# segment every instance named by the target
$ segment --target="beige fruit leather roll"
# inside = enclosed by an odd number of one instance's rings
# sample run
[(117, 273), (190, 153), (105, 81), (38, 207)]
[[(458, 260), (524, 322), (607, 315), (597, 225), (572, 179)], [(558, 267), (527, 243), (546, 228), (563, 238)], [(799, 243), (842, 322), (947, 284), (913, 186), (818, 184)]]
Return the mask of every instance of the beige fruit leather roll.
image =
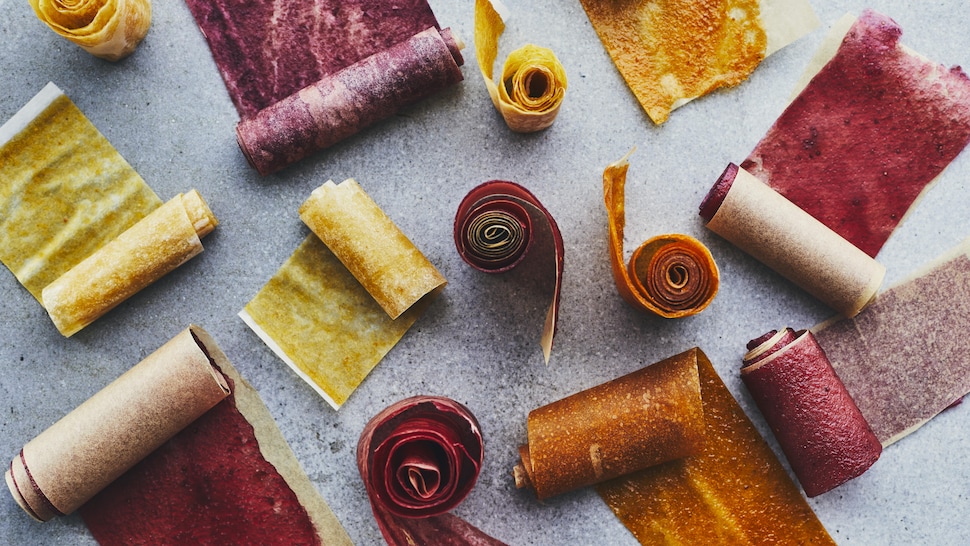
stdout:
[[(846, 317), (853, 317), (873, 299), (885, 275), (885, 267), (743, 169), (730, 165), (702, 205), (702, 216), (708, 218), (707, 227), (774, 270)], [(729, 180), (731, 171), (736, 170), (733, 182)], [(727, 185), (726, 195), (718, 193)], [(720, 206), (716, 208), (716, 200), (721, 198)]]
[(196, 326), (182, 332), (28, 443), (13, 459), (5, 475), (5, 480), (16, 502), (31, 516), (41, 521), (73, 512), (102, 489), (228, 395), (231, 389), (210, 355), (222, 353), (211, 350), (200, 338), (211, 340)]
[(30, 3), (39, 19), (50, 27), (54, 32), (76, 44), (92, 55), (111, 61), (117, 61), (132, 53), (148, 32), (151, 22), (151, 0), (30, 0)]
[(339, 184), (329, 181), (315, 189), (299, 209), (301, 219), (328, 247), (392, 319), (396, 318), (426, 295), (443, 286), (447, 282), (434, 266), (352, 178)]
[(218, 222), (205, 202), (195, 189), (186, 194), (179, 194), (68, 271), (42, 290), (42, 302), (59, 331), (66, 336), (71, 336), (128, 298), (203, 251), (200, 239), (212, 231)]

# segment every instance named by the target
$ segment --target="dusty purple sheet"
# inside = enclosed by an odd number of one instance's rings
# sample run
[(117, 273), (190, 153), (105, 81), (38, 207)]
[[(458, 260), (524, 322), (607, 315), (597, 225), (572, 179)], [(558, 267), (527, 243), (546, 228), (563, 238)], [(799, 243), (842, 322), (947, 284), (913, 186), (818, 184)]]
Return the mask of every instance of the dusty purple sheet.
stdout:
[(185, 0), (207, 41), (233, 101), (243, 119), (317, 81), (375, 53), (385, 50), (430, 27), (439, 27), (427, 0), (248, 0)]

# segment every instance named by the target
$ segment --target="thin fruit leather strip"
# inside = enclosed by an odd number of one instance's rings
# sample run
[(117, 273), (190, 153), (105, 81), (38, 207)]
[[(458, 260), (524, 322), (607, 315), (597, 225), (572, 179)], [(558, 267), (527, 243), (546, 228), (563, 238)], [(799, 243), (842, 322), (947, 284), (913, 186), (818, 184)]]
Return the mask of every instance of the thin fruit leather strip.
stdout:
[(738, 85), (749, 76), (765, 57), (808, 33), (818, 25), (818, 20), (807, 0), (665, 0), (650, 2), (638, 0), (580, 0), (597, 34), (636, 98), (654, 123), (660, 124), (666, 121), (673, 110), (718, 88)]
[(749, 545), (777, 543), (810, 545), (835, 544), (771, 450), (727, 389), (702, 351), (696, 348), (682, 354), (697, 360), (705, 422), (705, 439), (701, 453), (655, 466), (599, 485), (596, 491), (641, 544), (734, 544)]
[(305, 474), (256, 391), (241, 377), (207, 334), (194, 332), (203, 339), (212, 359), (230, 383), (232, 394), (113, 483), (81, 508), (80, 513), (92, 534), (103, 546), (137, 544), (178, 545), (264, 544), (351, 545), (349, 537)]
[(500, 3), (489, 0), (475, 0), (474, 42), (480, 70), (493, 104), (512, 131), (523, 133), (534, 132), (548, 128), (555, 121), (563, 101), (568, 83), (564, 68), (552, 50), (532, 44), (527, 44), (510, 53), (503, 65), (498, 86), (494, 80), (494, 66), (498, 53), (498, 41), (505, 28), (504, 20), (508, 16), (498, 11), (505, 9)]
[(564, 263), (564, 247), (561, 233), (553, 216), (532, 193), (522, 186), (513, 182), (493, 180), (482, 184), (471, 190), (460, 203), (454, 220), (454, 239), (458, 253), (465, 262), (477, 270), (487, 273), (502, 273), (517, 267), (535, 269), (551, 279), (552, 299), (547, 312), (540, 341), (545, 362), (549, 361), (557, 324)]
[[(970, 142), (970, 81), (959, 67), (949, 69), (912, 52), (899, 43), (903, 30), (887, 16), (866, 10), (842, 38), (835, 27), (827, 40), (842, 41), (837, 51), (790, 104), (741, 166), (869, 255), (875, 256), (922, 192)], [(820, 55), (832, 48), (823, 45)]]
[(540, 500), (598, 483), (654, 465), (698, 453), (703, 448), (705, 427), (696, 359), (693, 352), (688, 351), (603, 384), (572, 395), (531, 411), (528, 417), (528, 444), (519, 447), (521, 461), (513, 471), (517, 487), (531, 487)]
[(629, 166), (628, 155), (606, 167), (603, 176), (603, 189), (608, 221), (610, 254), (613, 277), (620, 295), (634, 308), (668, 318), (679, 318), (697, 314), (708, 306), (716, 295), (719, 285), (719, 271), (709, 250), (698, 239), (682, 234), (670, 234), (653, 237), (640, 245), (634, 252), (627, 267), (623, 262), (623, 250), (625, 219), (625, 190), (626, 176)]
[(422, 544), (498, 546), (504, 544), (448, 512), (464, 500), (476, 483), (484, 455), (484, 446), (480, 427), (476, 418), (465, 406), (448, 398), (433, 396), (415, 396), (388, 406), (370, 420), (361, 433), (357, 450), (357, 465), (368, 494), (376, 520), (387, 542), (392, 546)]
[(49, 83), (0, 129), (0, 206), (4, 212), (0, 217), (0, 259), (31, 294), (40, 301), (43, 289), (62, 275), (160, 206), (162, 202), (132, 167), (60, 89), (54, 83)]
[(185, 0), (205, 37), (232, 99), (243, 119), (360, 60), (387, 49), (430, 27), (440, 28), (427, 0), (406, 0), (391, 2), (380, 0), (282, 0)]
[(829, 491), (866, 471), (880, 457), (882, 446), (812, 334), (807, 331), (796, 332), (787, 328), (781, 331), (772, 331), (749, 343), (741, 370), (741, 377), (772, 430), (807, 495), (813, 497)]
[(855, 318), (821, 324), (813, 329), (818, 342), (883, 446), (887, 446), (914, 431), (970, 391), (970, 362), (967, 339), (957, 334), (970, 328), (970, 242), (968, 238), (954, 251), (943, 256), (910, 279), (880, 294), (873, 303)]

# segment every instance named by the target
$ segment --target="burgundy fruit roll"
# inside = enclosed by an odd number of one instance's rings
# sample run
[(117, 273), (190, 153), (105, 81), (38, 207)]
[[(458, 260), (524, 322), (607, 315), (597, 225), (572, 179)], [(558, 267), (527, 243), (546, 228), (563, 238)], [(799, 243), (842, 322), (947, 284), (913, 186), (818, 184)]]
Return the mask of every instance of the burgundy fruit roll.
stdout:
[(434, 396), (415, 396), (392, 404), (372, 418), (361, 433), (357, 450), (358, 468), (367, 490), (375, 517), (389, 545), (424, 544), (474, 544), (487, 546), (503, 544), (461, 519), (447, 512), (463, 501), (476, 483), (483, 460), (484, 446), (479, 422), (465, 406), (449, 398)]
[(386, 50), (378, 52), (318, 81), (241, 121), (237, 126), (237, 142), (250, 163), (261, 175), (270, 174), (318, 151), (325, 149), (375, 123), (391, 116), (404, 107), (415, 103), (463, 79), (459, 66), (463, 63), (459, 43), (448, 29), (441, 30), (431, 27)]
[(811, 332), (787, 329), (772, 331), (749, 342), (741, 370), (741, 377), (776, 437), (801, 485), (809, 497), (820, 495), (864, 473), (880, 456), (882, 447)]

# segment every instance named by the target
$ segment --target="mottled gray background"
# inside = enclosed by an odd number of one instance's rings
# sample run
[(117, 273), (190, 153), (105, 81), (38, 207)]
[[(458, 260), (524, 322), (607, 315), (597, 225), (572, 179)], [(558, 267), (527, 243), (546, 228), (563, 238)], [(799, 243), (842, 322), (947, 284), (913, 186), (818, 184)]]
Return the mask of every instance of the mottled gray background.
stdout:
[[(768, 430), (735, 373), (746, 341), (774, 327), (809, 327), (830, 315), (825, 307), (704, 228), (695, 212), (702, 197), (729, 160), (741, 161), (780, 113), (791, 88), (829, 25), (845, 12), (871, 5), (896, 19), (904, 29), (904, 42), (932, 59), (949, 64), (970, 64), (969, 16), (962, 1), (812, 1), (824, 26), (764, 62), (742, 86), (687, 104), (662, 127), (655, 127), (636, 103), (602, 47), (577, 0), (506, 0), (514, 14), (502, 42), (503, 53), (528, 41), (553, 48), (568, 72), (570, 86), (558, 121), (546, 132), (526, 136), (510, 133), (491, 106), (470, 46), (466, 49), (465, 82), (317, 156), (264, 179), (248, 167), (234, 140), (235, 112), (202, 37), (183, 1), (157, 1), (149, 36), (132, 57), (114, 65), (94, 58), (51, 32), (35, 18), (26, 0), (0, 0), (0, 121), (10, 117), (50, 80), (59, 85), (164, 200), (191, 187), (199, 188), (222, 223), (204, 242), (207, 251), (70, 339), (61, 338), (43, 310), (4, 268), (0, 279), (0, 458), (12, 457), (23, 444), (192, 322), (204, 326), (261, 394), (313, 482), (358, 544), (382, 542), (353, 460), (357, 438), (366, 421), (386, 405), (413, 394), (447, 395), (468, 405), (481, 421), (486, 439), (486, 460), (478, 485), (456, 513), (511, 544), (635, 544), (633, 538), (589, 488), (539, 504), (529, 492), (515, 490), (510, 474), (529, 410), (699, 344), (763, 434)], [(308, 233), (295, 210), (315, 186), (354, 177), (451, 282), (444, 293), (337, 413), (279, 361), (235, 315)], [(809, 503), (835, 539), (842, 544), (957, 544), (970, 534), (970, 438), (966, 432), (970, 406), (963, 404), (887, 450), (869, 473)], [(494, 178), (514, 180), (531, 189), (559, 221), (565, 241), (565, 270), (559, 331), (550, 365), (544, 366), (537, 340), (547, 303), (523, 275), (487, 276), (471, 269), (458, 258), (450, 235), (454, 210), (469, 188)], [(683, 231), (709, 245), (722, 271), (722, 288), (712, 305), (698, 316), (670, 322), (634, 311), (619, 298), (610, 275), (601, 170), (636, 145), (627, 188), (627, 251), (654, 234)], [(970, 235), (970, 156), (965, 152), (944, 174), (878, 256), (893, 283)], [(92, 541), (78, 516), (41, 524), (33, 522), (0, 490), (0, 544), (78, 544)], [(432, 0), (438, 19), (472, 43), (473, 1)]]

